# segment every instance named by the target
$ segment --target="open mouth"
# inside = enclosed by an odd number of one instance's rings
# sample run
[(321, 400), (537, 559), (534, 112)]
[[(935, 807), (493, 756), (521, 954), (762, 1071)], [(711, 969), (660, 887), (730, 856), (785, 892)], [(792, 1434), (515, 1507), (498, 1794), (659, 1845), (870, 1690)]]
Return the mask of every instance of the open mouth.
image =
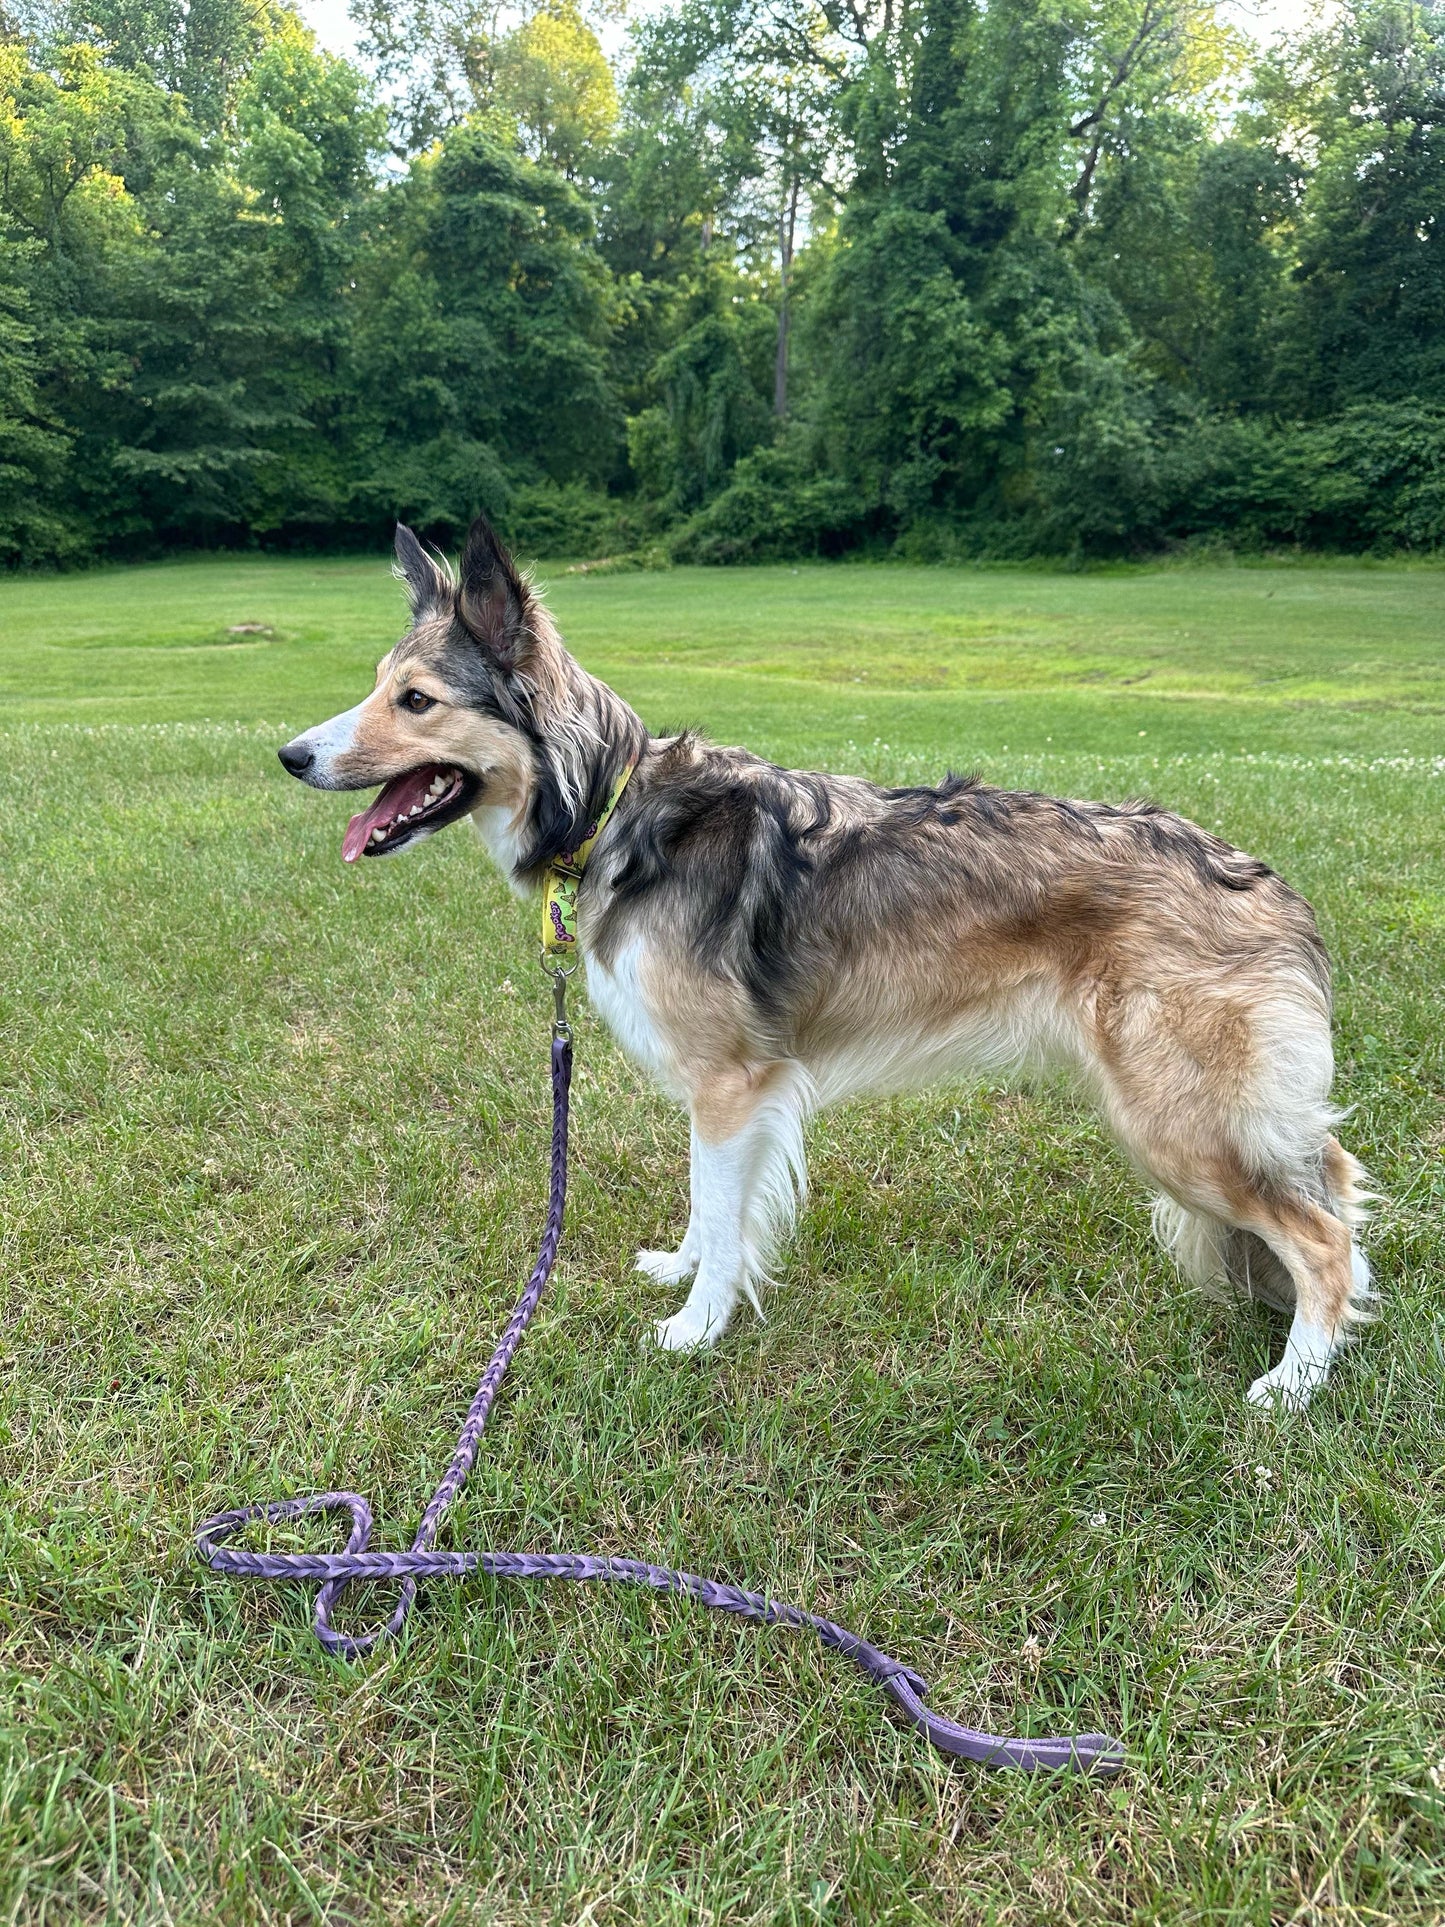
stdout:
[(360, 857), (394, 853), (420, 836), (428, 834), (461, 816), (471, 807), (480, 788), (479, 779), (454, 766), (427, 764), (389, 782), (367, 810), (351, 818), (343, 841), (343, 859), (352, 863)]

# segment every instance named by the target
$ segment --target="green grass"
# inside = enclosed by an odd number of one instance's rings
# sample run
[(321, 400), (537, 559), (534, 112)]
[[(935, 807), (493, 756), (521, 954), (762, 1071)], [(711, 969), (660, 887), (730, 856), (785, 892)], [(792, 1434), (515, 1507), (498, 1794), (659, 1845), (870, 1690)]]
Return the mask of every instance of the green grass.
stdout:
[(687, 719), (781, 757), (914, 779), (952, 765), (1078, 794), (1160, 796), (1272, 861), (1313, 898), (1338, 961), (1340, 1097), (1357, 1108), (1344, 1133), (1390, 1194), (1369, 1237), (1386, 1313), (1304, 1418), (1272, 1423), (1241, 1403), (1283, 1329), (1192, 1295), (1150, 1243), (1142, 1194), (1091, 1120), (1061, 1096), (955, 1092), (848, 1108), (812, 1130), (813, 1195), (764, 1328), (746, 1316), (706, 1360), (652, 1355), (642, 1334), (675, 1300), (629, 1274), (633, 1249), (675, 1238), (685, 1211), (686, 1129), (581, 1013), (571, 1222), (556, 1282), (501, 1397), (450, 1543), (629, 1552), (743, 1581), (841, 1618), (917, 1666), (950, 1716), (1018, 1731), (1097, 1726), (1123, 1735), (1132, 1764), (1114, 1784), (990, 1774), (936, 1757), (856, 1672), (803, 1637), (604, 1589), (437, 1585), (395, 1647), (352, 1669), (318, 1654), (300, 1591), (247, 1589), (203, 1573), (190, 1548), (194, 1521), (224, 1504), (340, 1483), (374, 1495), (383, 1544), (406, 1543), (530, 1259), (544, 1204), (547, 999), (533, 964), (532, 925), (460, 829), (391, 864), (342, 869), (345, 803), (285, 780), (271, 752), (284, 733), (356, 699), (401, 616), (382, 562), (213, 561), (0, 584), (0, 1132), (0, 1428), (0, 1918), (8, 1922), (1438, 1922), (1445, 1889), (1445, 1339), (1440, 1320), (1445, 869), (1445, 572), (1371, 568), (1205, 569), (1084, 575), (851, 568), (554, 579), (554, 602), (577, 652), (662, 724)]

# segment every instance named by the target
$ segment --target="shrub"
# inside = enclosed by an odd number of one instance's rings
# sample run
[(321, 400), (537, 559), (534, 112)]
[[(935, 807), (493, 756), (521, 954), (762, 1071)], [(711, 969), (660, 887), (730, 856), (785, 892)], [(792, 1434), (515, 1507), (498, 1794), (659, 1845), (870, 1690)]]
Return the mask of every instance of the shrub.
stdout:
[(757, 451), (738, 462), (731, 483), (675, 534), (670, 545), (675, 560), (717, 564), (816, 555), (835, 556), (861, 543), (878, 518), (846, 482), (809, 472), (797, 455), (784, 445)]
[(473, 517), (480, 511), (504, 524), (513, 490), (503, 467), (491, 445), (447, 432), (417, 448), (387, 451), (372, 473), (352, 486), (349, 497), (354, 515), (388, 533), (393, 520), (404, 521), (424, 537), (447, 546), (460, 542)]
[[(998, 514), (959, 518), (951, 532), (953, 555), (1143, 553), (1175, 542), (1220, 541), (1245, 550), (1280, 544), (1348, 552), (1397, 549), (1429, 551), (1445, 547), (1445, 406), (1418, 400), (1360, 405), (1326, 421), (1306, 423), (1215, 415), (1170, 397), (1156, 398), (1152, 410), (1120, 391), (1115, 395), (1072, 396), (1037, 438), (1032, 452), (1033, 492), (1014, 518)], [(899, 546), (912, 556), (941, 551), (943, 531), (909, 528)]]
[(754, 366), (760, 328), (770, 336), (772, 323), (765, 311), (750, 311), (745, 317), (731, 311), (706, 315), (654, 364), (651, 380), (662, 402), (628, 421), (629, 460), (643, 495), (665, 503), (673, 513), (693, 510), (726, 487), (739, 460), (771, 440), (776, 426), (764, 395), (760, 392)]
[(1306, 539), (1337, 547), (1396, 546), (1424, 550), (1445, 548), (1445, 405), (1411, 399), (1401, 402), (1361, 405), (1307, 433), (1312, 462), (1310, 514)]
[(1226, 534), (1247, 544), (1290, 543), (1344, 551), (1399, 548), (1428, 551), (1445, 547), (1445, 407), (1421, 400), (1359, 405), (1337, 417), (1315, 424), (1273, 424), (1204, 417), (1160, 452), (1159, 485), (1164, 504), (1159, 533), (1171, 537)]
[(504, 533), (514, 545), (533, 554), (551, 557), (600, 555), (616, 544), (616, 505), (605, 496), (579, 483), (560, 486), (546, 482), (519, 486), (513, 490), (503, 522)]

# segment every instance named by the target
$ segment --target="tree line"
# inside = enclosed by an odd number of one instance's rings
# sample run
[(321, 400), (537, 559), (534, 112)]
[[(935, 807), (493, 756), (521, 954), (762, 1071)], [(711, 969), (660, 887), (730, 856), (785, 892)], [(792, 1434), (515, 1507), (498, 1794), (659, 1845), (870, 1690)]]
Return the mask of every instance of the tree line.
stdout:
[(445, 543), (480, 509), (537, 552), (722, 561), (885, 548), (919, 558), (1132, 554), (1173, 544), (1435, 550), (1445, 536), (1445, 0), (1347, 0), (1292, 37), (1257, 46), (1207, 0), (680, 0), (628, 23), (600, 0), (353, 0), (360, 61), (330, 55), (277, 0), (0, 0), (0, 554), (9, 565), (55, 565), (197, 545), (328, 546), (379, 542), (398, 516)]

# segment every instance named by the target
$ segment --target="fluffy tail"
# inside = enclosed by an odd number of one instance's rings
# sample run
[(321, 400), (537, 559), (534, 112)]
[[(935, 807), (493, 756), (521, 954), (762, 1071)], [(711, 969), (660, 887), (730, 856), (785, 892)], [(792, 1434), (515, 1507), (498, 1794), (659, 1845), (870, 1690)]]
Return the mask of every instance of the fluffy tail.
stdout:
[(1353, 1231), (1368, 1221), (1370, 1204), (1378, 1200), (1379, 1194), (1367, 1188), (1369, 1178), (1360, 1163), (1332, 1136), (1327, 1139), (1323, 1157), (1323, 1177), (1330, 1204), (1336, 1215)]

